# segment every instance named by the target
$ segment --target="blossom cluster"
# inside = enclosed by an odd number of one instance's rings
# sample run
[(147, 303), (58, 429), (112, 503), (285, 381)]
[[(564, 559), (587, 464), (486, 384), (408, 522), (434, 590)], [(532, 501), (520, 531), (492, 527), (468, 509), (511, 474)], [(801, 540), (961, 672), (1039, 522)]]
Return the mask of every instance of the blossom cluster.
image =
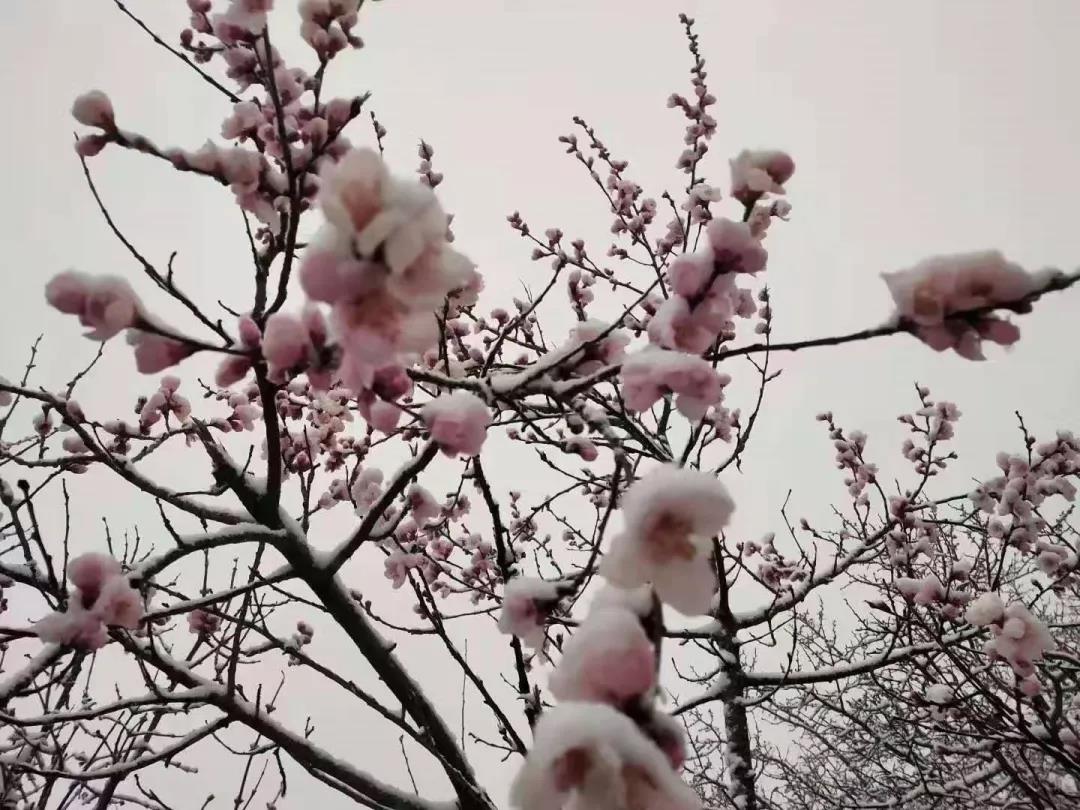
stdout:
[(1056, 649), (1056, 643), (1045, 624), (1032, 614), (1028, 607), (1018, 600), (1005, 605), (999, 595), (993, 592), (988, 592), (975, 599), (968, 608), (965, 617), (970, 624), (979, 627), (989, 627), (992, 636), (983, 647), (990, 660), (1000, 660), (1009, 664), (1018, 679), (1021, 691), (1030, 696), (1038, 694), (1042, 689), (1036, 674), (1035, 664), (1041, 660), (1046, 652)]
[[(699, 800), (676, 775), (686, 755), (680, 725), (657, 709), (659, 651), (658, 619), (663, 603), (689, 616), (709, 612), (717, 584), (711, 558), (712, 541), (726, 525), (735, 506), (721, 483), (708, 474), (668, 464), (647, 474), (627, 489), (622, 506), (624, 530), (612, 540), (598, 570), (609, 584), (594, 600), (585, 619), (562, 648), (562, 654), (549, 680), (549, 689), (560, 704), (542, 714), (535, 731), (535, 744), (512, 788), (512, 801), (525, 810), (562, 806), (568, 800), (578, 807), (659, 806), (696, 809)], [(575, 584), (521, 579), (507, 584), (499, 629), (520, 636), (538, 650), (545, 646), (545, 626), (565, 593), (574, 591)]]
[(964, 358), (972, 360), (986, 359), (981, 348), (983, 339), (1006, 347), (1019, 340), (1019, 328), (1009, 321), (992, 313), (995, 308), (1008, 308), (1018, 312), (1030, 311), (1029, 297), (1048, 281), (1053, 273), (1029, 273), (995, 250), (927, 258), (910, 269), (882, 274), (896, 305), (898, 317), (911, 324), (914, 334), (936, 351), (951, 349)]
[(34, 630), (43, 641), (77, 646), (87, 650), (98, 650), (109, 641), (107, 626), (116, 626), (134, 630), (138, 628), (143, 615), (143, 603), (139, 592), (132, 587), (119, 562), (110, 556), (98, 553), (87, 553), (71, 559), (67, 571), (68, 580), (76, 587), (68, 597), (66, 610), (51, 613), (35, 623)]

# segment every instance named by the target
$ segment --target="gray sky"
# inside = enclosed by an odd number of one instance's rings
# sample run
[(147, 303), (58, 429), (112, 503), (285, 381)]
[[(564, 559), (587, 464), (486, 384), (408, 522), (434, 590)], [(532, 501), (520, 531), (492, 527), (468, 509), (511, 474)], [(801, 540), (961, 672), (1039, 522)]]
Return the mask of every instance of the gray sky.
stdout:
[[(994, 247), (1026, 266), (1076, 268), (1080, 255), (1071, 191), (1080, 184), (1080, 114), (1069, 89), (1080, 68), (1074, 37), (1080, 26), (1080, 4), (1073, 2), (762, 2), (683, 4), (697, 18), (720, 130), (711, 145), (709, 179), (726, 186), (726, 158), (745, 146), (785, 147), (799, 165), (789, 190), (793, 221), (774, 225), (767, 242), (778, 340), (833, 334), (880, 323), (891, 309), (879, 272), (906, 267), (928, 254)], [(609, 242), (607, 210), (596, 189), (556, 142), (575, 113), (585, 117), (651, 196), (684, 182), (673, 166), (681, 149), (682, 117), (663, 106), (670, 91), (687, 92), (689, 63), (674, 5), (623, 0), (446, 3), (391, 0), (364, 8), (358, 30), (369, 46), (335, 63), (329, 87), (339, 94), (373, 91), (372, 108), (389, 131), (386, 156), (399, 172), (413, 171), (419, 137), (434, 145), (445, 207), (456, 214), (457, 245), (478, 263), (487, 283), (484, 306), (504, 305), (523, 281), (538, 286), (545, 274), (503, 217), (518, 208), (535, 230), (557, 225), (601, 255)], [(67, 267), (128, 276), (150, 303), (158, 300), (98, 217), (72, 150), (71, 100), (93, 86), (111, 94), (120, 124), (164, 144), (194, 148), (217, 131), (227, 111), (216, 94), (143, 35), (106, 0), (7, 0), (0, 8), (0, 72), (14, 82), (0, 156), (5, 187), (0, 226), (6, 248), (0, 374), (16, 378), (33, 335), (45, 333), (37, 380), (57, 387), (93, 354), (74, 321), (47, 310), (40, 290), (52, 274)], [(778, 509), (790, 487), (794, 514), (822, 518), (844, 492), (815, 412), (832, 408), (843, 425), (868, 431), (870, 453), (886, 471), (900, 471), (898, 414), (912, 409), (915, 379), (961, 407), (954, 483), (990, 473), (997, 449), (1018, 447), (1012, 412), (1021, 408), (1037, 436), (1075, 424), (1080, 369), (1071, 354), (1080, 299), (1075, 291), (1043, 302), (1020, 322), (1023, 338), (1010, 353), (991, 348), (987, 364), (936, 354), (906, 336), (780, 358), (784, 373), (771, 392), (742, 474), (728, 481), (738, 500), (735, 533), (751, 539), (778, 526)], [(241, 221), (227, 191), (198, 177), (182, 176), (137, 155), (110, 149), (90, 164), (113, 213), (141, 250), (160, 264), (176, 249), (178, 280), (210, 308), (217, 297), (242, 309), (251, 284)], [(290, 717), (312, 713), (341, 752), (390, 781), (407, 784), (391, 737), (341, 722), (336, 705), (309, 695)], [(129, 413), (134, 397), (155, 387), (134, 375), (130, 352), (116, 344), (79, 398), (90, 414)], [(170, 42), (184, 22), (185, 3), (131, 0), (130, 6)], [(279, 0), (271, 31), (286, 57), (303, 59), (292, 1)], [(88, 520), (122, 490), (96, 480), (73, 490)], [(109, 515), (120, 524), (152, 519), (152, 503), (114, 501)], [(444, 660), (429, 650), (413, 652), (421, 679)], [(437, 681), (436, 697), (455, 712), (458, 686)], [(355, 572), (366, 588), (384, 589), (380, 565), (375, 573)], [(477, 763), (494, 768), (497, 758), (471, 745)], [(503, 485), (527, 488), (507, 462)], [(751, 391), (735, 383), (732, 404), (746, 404)], [(358, 144), (371, 139), (362, 122), (351, 135)], [(176, 481), (200, 469), (160, 470)], [(179, 326), (190, 327), (177, 311), (158, 307)], [(183, 368), (187, 379), (207, 368), (196, 361)], [(505, 768), (490, 783), (505, 784)]]

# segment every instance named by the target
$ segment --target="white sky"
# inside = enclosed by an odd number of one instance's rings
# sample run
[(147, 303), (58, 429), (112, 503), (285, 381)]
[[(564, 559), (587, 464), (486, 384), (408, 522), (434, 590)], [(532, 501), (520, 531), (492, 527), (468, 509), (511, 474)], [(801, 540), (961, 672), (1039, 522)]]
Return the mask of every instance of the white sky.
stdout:
[[(1080, 247), (1071, 190), (1080, 185), (1080, 117), (1071, 88), (1080, 70), (1080, 4), (1073, 2), (790, 2), (686, 3), (683, 8), (697, 18), (720, 130), (712, 142), (711, 180), (724, 181), (727, 157), (746, 145), (785, 147), (799, 164), (790, 189), (793, 221), (774, 225), (768, 240), (777, 340), (833, 334), (879, 323), (890, 311), (879, 272), (904, 267), (931, 253), (995, 247), (1027, 266), (1076, 268)], [(680, 187), (681, 116), (663, 106), (670, 91), (688, 92), (688, 61), (674, 4), (614, 0), (462, 3), (390, 1), (366, 6), (358, 29), (369, 47), (336, 63), (328, 85), (338, 94), (373, 91), (371, 106), (388, 129), (387, 156), (400, 172), (412, 171), (419, 137), (434, 144), (445, 206), (456, 214), (457, 246), (476, 260), (487, 281), (486, 305), (506, 304), (522, 281), (538, 286), (545, 274), (503, 217), (518, 208), (537, 232), (555, 224), (600, 256), (608, 244), (608, 214), (598, 192), (554, 140), (583, 114), (651, 196)], [(111, 94), (121, 127), (142, 132), (161, 144), (194, 148), (216, 133), (227, 111), (214, 91), (148, 40), (106, 0), (6, 0), (0, 7), (0, 74), (9, 78), (8, 124), (0, 134), (0, 229), (6, 249), (0, 298), (4, 302), (0, 374), (17, 378), (33, 335), (46, 333), (36, 381), (56, 387), (93, 354), (74, 322), (46, 309), (41, 289), (52, 274), (67, 267), (127, 276), (151, 302), (150, 287), (99, 219), (71, 148), (70, 101), (93, 86)], [(916, 379), (962, 408), (954, 481), (990, 472), (996, 450), (1017, 445), (1012, 410), (1022, 409), (1036, 435), (1075, 426), (1080, 372), (1073, 354), (1080, 300), (1076, 291), (1043, 302), (1021, 322), (1022, 342), (1009, 354), (993, 349), (985, 365), (938, 355), (906, 336), (780, 358), (784, 373), (771, 392), (741, 476), (728, 480), (739, 501), (735, 532), (750, 539), (778, 526), (777, 510), (791, 487), (794, 514), (823, 518), (844, 492), (815, 412), (831, 408), (844, 425), (867, 430), (874, 459), (896, 472), (901, 431), (894, 417), (912, 408), (911, 385)], [(109, 149), (91, 165), (116, 219), (144, 253), (161, 263), (176, 249), (178, 281), (210, 307), (218, 297), (240, 309), (249, 301), (250, 273), (241, 222), (227, 191), (200, 178), (178, 175), (140, 156)], [(390, 781), (406, 784), (394, 740), (339, 718), (337, 705), (309, 695), (296, 715), (319, 714), (344, 755)], [(117, 344), (79, 398), (94, 416), (130, 411), (134, 398), (154, 387), (133, 375), (130, 353)], [(72, 488), (91, 526), (103, 503), (115, 525), (152, 524), (152, 504), (124, 500), (124, 490), (96, 481)], [(130, 7), (171, 42), (184, 21), (185, 3), (131, 0)], [(291, 1), (281, 0), (271, 31), (287, 58), (302, 60)], [(437, 698), (453, 713), (457, 691), (433, 670)], [(445, 655), (430, 648), (414, 659), (426, 668), (445, 667)], [(500, 488), (529, 488), (506, 460)], [(367, 588), (382, 588), (381, 566), (373, 573), (356, 572)], [(468, 752), (484, 767), (495, 758), (472, 745)], [(360, 122), (351, 139), (365, 143), (371, 132)], [(734, 404), (747, 404), (748, 388), (734, 389)], [(507, 775), (503, 769), (491, 777), (497, 794)]]

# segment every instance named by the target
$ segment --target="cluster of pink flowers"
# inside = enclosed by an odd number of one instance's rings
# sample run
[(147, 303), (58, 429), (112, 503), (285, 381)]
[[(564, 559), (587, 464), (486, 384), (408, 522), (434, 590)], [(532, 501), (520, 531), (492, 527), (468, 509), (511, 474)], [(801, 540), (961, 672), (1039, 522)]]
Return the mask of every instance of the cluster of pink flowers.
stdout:
[(307, 306), (299, 316), (279, 312), (268, 318), (262, 338), (261, 349), (267, 363), (270, 379), (282, 382), (301, 370), (306, 371), (309, 382), (315, 387), (324, 390), (330, 387), (331, 377), (327, 347), (327, 325), (321, 312), (316, 307)]
[(350, 45), (357, 48), (362, 45), (362, 41), (351, 32), (357, 22), (360, 0), (300, 0), (299, 7), (301, 19), (301, 36), (322, 58), (329, 59)]
[(354, 149), (322, 173), (318, 202), (328, 222), (306, 251), (300, 271), (301, 284), (310, 299), (332, 304), (332, 320), (341, 349), (339, 374), (344, 384), (358, 392), (370, 388), (379, 369), (400, 364), (404, 356), (421, 354), (437, 341), (438, 333), (434, 312), (455, 293), (458, 306), (473, 303), (481, 283), (470, 261), (447, 245), (447, 218), (429, 186), (392, 177), (378, 154), (368, 149)]
[(108, 276), (94, 277), (75, 271), (66, 271), (53, 277), (46, 286), (45, 293), (47, 302), (62, 313), (76, 315), (82, 325), (90, 330), (85, 336), (95, 340), (104, 341), (129, 328), (135, 326), (141, 315), (142, 304), (128, 282), (119, 278)]
[(719, 404), (723, 398), (723, 387), (730, 382), (730, 376), (719, 374), (712, 365), (701, 357), (676, 351), (667, 351), (654, 348), (647, 348), (625, 358), (621, 370), (622, 394), (627, 408), (632, 411), (646, 411), (665, 395), (672, 393), (676, 395), (676, 409), (689, 419), (697, 420), (703, 418), (710, 407)]
[(560, 366), (561, 372), (570, 377), (587, 376), (607, 366), (621, 362), (625, 355), (625, 350), (631, 339), (629, 334), (620, 329), (611, 329), (602, 320), (590, 319), (575, 325), (571, 330), (567, 340), (557, 352), (571, 359)]
[(846, 435), (842, 429), (835, 422), (832, 412), (826, 412), (817, 415), (816, 419), (826, 424), (836, 452), (835, 460), (838, 468), (848, 473), (844, 483), (850, 495), (855, 498), (857, 503), (865, 505), (869, 500), (864, 491), (868, 484), (875, 483), (878, 471), (877, 465), (867, 462), (864, 457), (867, 436), (863, 431), (855, 430)]
[(911, 269), (882, 274), (897, 307), (898, 318), (912, 325), (913, 332), (925, 343), (938, 352), (952, 348), (962, 357), (973, 360), (985, 360), (981, 344), (984, 339), (1006, 347), (1019, 339), (1019, 329), (1009, 321), (996, 316), (988, 310), (1005, 307), (1018, 312), (1030, 311), (1030, 304), (1024, 300), (1049, 280), (1048, 274), (1031, 274), (994, 251), (978, 252), (927, 258)]
[(955, 425), (961, 415), (955, 403), (944, 401), (935, 402), (930, 398), (930, 390), (924, 386), (918, 386), (917, 391), (923, 406), (913, 414), (904, 414), (898, 417), (899, 422), (908, 426), (913, 437), (905, 440), (901, 449), (905, 458), (913, 463), (916, 473), (929, 477), (933, 476), (946, 467), (949, 460), (956, 458), (954, 453), (934, 453), (940, 444), (955, 437)]
[(87, 553), (71, 559), (67, 571), (68, 579), (76, 588), (69, 596), (66, 611), (54, 612), (35, 623), (34, 630), (43, 641), (80, 647), (89, 650), (99, 649), (108, 642), (107, 626), (117, 626), (132, 630), (138, 628), (143, 615), (143, 603), (138, 591), (132, 588), (118, 561), (107, 555), (96, 553)]
[[(950, 581), (943, 582), (935, 573), (929, 573), (920, 578), (899, 577), (895, 581), (895, 586), (904, 598), (918, 605), (937, 607), (945, 618), (957, 620), (964, 612), (964, 608), (972, 601), (972, 595), (969, 591), (960, 589)], [(953, 566), (950, 578), (960, 582), (967, 581), (969, 568)]]
[(777, 592), (785, 588), (790, 588), (793, 584), (806, 578), (807, 570), (801, 562), (787, 559), (775, 546), (775, 534), (770, 532), (763, 537), (760, 543), (751, 542), (742, 544), (743, 557), (761, 555), (757, 570), (757, 577), (764, 586), (773, 592)]
[(473, 456), (480, 452), (486, 437), (487, 429), (491, 422), (491, 412), (480, 398), (468, 391), (456, 390), (451, 393), (441, 395), (428, 403), (422, 408), (421, 416), (432, 437), (444, 454), (451, 457), (460, 455)]
[(673, 294), (658, 307), (647, 324), (650, 342), (661, 347), (696, 354), (704, 353), (721, 335), (733, 334), (733, 317), (751, 317), (758, 309), (751, 291), (736, 286), (735, 279), (739, 273), (754, 274), (764, 269), (768, 254), (751, 232), (747, 224), (720, 218), (711, 221), (706, 228), (707, 244), (696, 253), (682, 255), (673, 262), (667, 273)]
[(140, 431), (144, 433), (148, 432), (150, 427), (162, 419), (166, 419), (171, 415), (182, 424), (188, 421), (191, 415), (191, 405), (188, 399), (177, 392), (181, 382), (177, 376), (167, 375), (161, 379), (159, 388), (143, 403), (139, 413), (140, 418), (139, 423)]
[[(559, 705), (544, 712), (535, 730), (534, 745), (512, 788), (512, 803), (526, 810), (571, 806), (699, 808), (698, 798), (676, 775), (685, 758), (685, 742), (677, 722), (657, 710), (658, 639), (651, 637), (652, 617), (663, 602), (686, 615), (708, 613), (717, 584), (710, 556), (712, 538), (726, 526), (735, 506), (722, 484), (709, 474), (665, 464), (629, 487), (622, 501), (624, 530), (613, 539), (598, 569), (610, 584), (598, 594), (583, 622), (562, 649), (562, 654), (548, 684)], [(507, 587), (499, 624), (502, 631), (520, 635), (536, 648), (544, 648), (544, 626), (562, 595), (559, 583), (516, 578)], [(529, 531), (517, 521), (515, 532)]]
[[(685, 741), (678, 723), (655, 708), (658, 663), (654, 644), (645, 631), (643, 621), (652, 608), (652, 597), (610, 587), (598, 595), (585, 620), (563, 648), (562, 655), (548, 682), (551, 692), (561, 702), (544, 712), (534, 731), (534, 745), (512, 787), (511, 802), (525, 810), (567, 806), (698, 808), (697, 796), (676, 775), (685, 757)], [(542, 583), (546, 588), (522, 587), (523, 598), (504, 603), (503, 624), (520, 623), (542, 643), (542, 617), (524, 607), (540, 603), (542, 611), (553, 603), (546, 597), (551, 583)]]
[(1031, 457), (999, 453), (996, 461), (1003, 474), (983, 482), (968, 496), (975, 506), (990, 517), (987, 523), (987, 534), (1025, 553), (1035, 554), (1042, 570), (1061, 583), (1078, 568), (1078, 557), (1071, 549), (1052, 542), (1040, 536), (1049, 527), (1039, 510), (1048, 498), (1059, 495), (1070, 503), (1076, 499), (1076, 486), (1072, 480), (1080, 470), (1080, 442), (1069, 432), (1061, 431), (1053, 441), (1037, 443), (1032, 439)]
[(1036, 673), (1035, 664), (1043, 659), (1044, 653), (1055, 650), (1057, 645), (1048, 629), (1022, 602), (1014, 601), (1006, 606), (999, 595), (989, 591), (972, 602), (965, 615), (968, 622), (976, 627), (989, 627), (993, 637), (984, 645), (984, 650), (991, 660), (1002, 660), (1010, 665), (1018, 679), (1021, 691), (1030, 696), (1038, 694), (1041, 689)]

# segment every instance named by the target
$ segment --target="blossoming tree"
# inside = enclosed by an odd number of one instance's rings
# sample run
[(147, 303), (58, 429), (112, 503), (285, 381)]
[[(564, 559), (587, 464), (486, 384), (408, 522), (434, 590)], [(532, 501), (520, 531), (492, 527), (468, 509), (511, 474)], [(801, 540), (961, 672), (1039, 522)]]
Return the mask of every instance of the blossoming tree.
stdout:
[[(958, 408), (917, 386), (902, 456), (909, 480), (886, 486), (861, 434), (821, 414), (851, 498), (831, 528), (784, 520), (786, 533), (750, 542), (726, 534), (736, 505), (723, 482), (746, 453), (777, 354), (906, 333), (933, 349), (981, 361), (986, 342), (1008, 346), (1021, 337), (1012, 315), (1077, 283), (1080, 273), (1025, 270), (994, 251), (937, 257), (884, 277), (897, 309), (886, 324), (784, 344), (772, 341), (766, 234), (792, 210), (784, 195), (796, 163), (782, 150), (746, 150), (729, 160), (730, 182), (705, 181), (714, 99), (692, 19), (680, 17), (690, 46), (692, 91), (667, 103), (687, 121), (676, 189), (651, 198), (582, 118), (561, 142), (611, 207), (613, 244), (601, 255), (554, 227), (538, 235), (518, 212), (508, 222), (550, 270), (545, 287), (504, 307), (479, 306), (483, 282), (438, 200), (433, 148), (421, 141), (415, 177), (385, 165), (379, 121), (364, 129), (366, 97), (324, 98), (324, 77), (355, 36), (362, 0), (300, 0), (298, 22), (307, 50), (293, 67), (273, 45), (268, 0), (189, 0), (191, 25), (170, 45), (117, 0), (116, 6), (221, 95), (221, 140), (195, 149), (160, 146), (136, 131), (100, 90), (76, 98), (77, 154), (107, 225), (137, 262), (156, 298), (171, 298), (189, 315), (184, 325), (169, 325), (127, 279), (61, 272), (44, 287), (49, 305), (80, 320), (92, 342), (126, 336), (136, 369), (153, 380), (131, 420), (83, 411), (75, 394), (90, 368), (59, 390), (54, 381), (2, 380), (0, 610), (17, 604), (28, 620), (0, 628), (0, 806), (197, 806), (188, 786), (161, 779), (209, 748), (242, 761), (233, 806), (285, 806), (305, 773), (347, 804), (380, 808), (497, 807), (496, 789), (473, 761), (494, 752), (515, 770), (507, 801), (521, 809), (727, 807), (1075, 807), (1080, 800), (1080, 652), (1076, 630), (1077, 529), (1071, 519), (1080, 442), (1066, 431), (1041, 441), (1022, 428), (1018, 452), (1001, 452), (998, 471), (971, 492), (934, 492), (935, 476), (950, 463)], [(88, 168), (103, 149), (132, 151), (227, 187), (242, 213), (251, 258), (249, 307), (227, 318), (141, 254), (112, 219)], [(280, 705), (295, 672), (398, 736), (411, 786), (383, 778), (356, 750), (332, 750)], [(113, 477), (159, 509), (156, 533), (73, 553), (67, 481), (78, 475)], [(398, 644), (434, 640), (483, 715), (466, 735)], [(500, 478), (521, 454), (539, 460), (564, 482), (555, 492), (522, 494)], [(752, 359), (758, 395), (747, 416), (724, 405), (732, 358)], [(365, 593), (373, 564), (410, 597), (412, 613), (402, 621)], [(171, 453), (207, 474), (203, 488), (185, 492), (147, 468)], [(492, 661), (470, 659), (461, 635), (501, 638)], [(216, 378), (208, 384), (184, 375), (193, 355), (216, 357)], [(323, 635), (353, 652), (358, 672), (341, 671)]]

